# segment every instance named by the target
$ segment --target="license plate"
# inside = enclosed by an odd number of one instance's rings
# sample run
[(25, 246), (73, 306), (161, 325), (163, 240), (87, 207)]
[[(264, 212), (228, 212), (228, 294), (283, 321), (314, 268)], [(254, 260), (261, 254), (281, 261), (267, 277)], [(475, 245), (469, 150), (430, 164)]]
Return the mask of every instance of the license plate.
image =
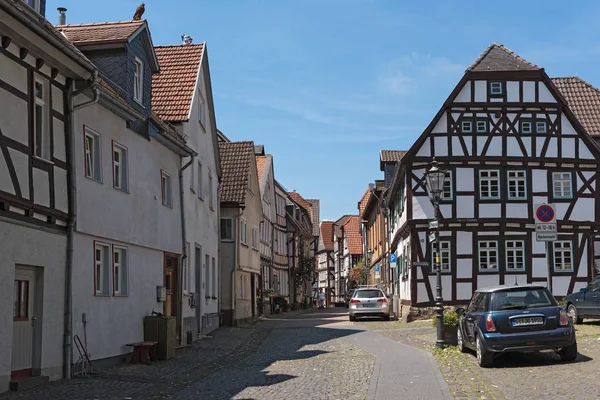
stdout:
[(363, 303), (362, 306), (365, 307), (371, 307), (373, 308), (377, 305), (374, 303)]
[(516, 318), (512, 320), (512, 325), (515, 326), (522, 326), (537, 325), (541, 325), (544, 323), (542, 317), (526, 317), (522, 318)]

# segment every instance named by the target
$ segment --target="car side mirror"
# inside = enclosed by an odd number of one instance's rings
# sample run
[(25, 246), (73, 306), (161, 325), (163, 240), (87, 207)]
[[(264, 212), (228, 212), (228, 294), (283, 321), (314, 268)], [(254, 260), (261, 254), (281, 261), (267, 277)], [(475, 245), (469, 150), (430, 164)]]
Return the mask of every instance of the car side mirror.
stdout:
[(586, 287), (580, 289), (580, 293), (584, 293), (588, 292), (588, 288)]
[(459, 315), (463, 315), (466, 312), (464, 308), (458, 308), (454, 311)]

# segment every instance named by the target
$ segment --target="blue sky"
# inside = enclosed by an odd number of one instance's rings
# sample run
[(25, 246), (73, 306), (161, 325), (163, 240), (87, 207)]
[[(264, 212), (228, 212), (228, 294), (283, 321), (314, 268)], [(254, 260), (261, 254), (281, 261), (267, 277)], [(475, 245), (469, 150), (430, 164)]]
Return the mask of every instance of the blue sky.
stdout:
[[(564, 1), (457, 1), (295, 0), (179, 1), (147, 0), (144, 17), (148, 20), (155, 45), (180, 44), (182, 32), (191, 36), (195, 43), (207, 41), (218, 128), (233, 140), (252, 140), (274, 156), (276, 178), (290, 190), (296, 190), (306, 198), (321, 198), (321, 218), (334, 220), (345, 214), (356, 214), (358, 201), (371, 181), (384, 177), (379, 170), (379, 149), (408, 149), (430, 121), (466, 69), (491, 42), (499, 42), (528, 60), (545, 68), (550, 76), (578, 76), (600, 87), (598, 67), (600, 60), (600, 26), (597, 22), (600, 6), (591, 1), (579, 1), (577, 6), (566, 6)], [(56, 24), (56, 6), (67, 6), (67, 23), (83, 23), (131, 19), (140, 1), (118, 0), (89, 1), (73, 0), (48, 0), (47, 19)]]

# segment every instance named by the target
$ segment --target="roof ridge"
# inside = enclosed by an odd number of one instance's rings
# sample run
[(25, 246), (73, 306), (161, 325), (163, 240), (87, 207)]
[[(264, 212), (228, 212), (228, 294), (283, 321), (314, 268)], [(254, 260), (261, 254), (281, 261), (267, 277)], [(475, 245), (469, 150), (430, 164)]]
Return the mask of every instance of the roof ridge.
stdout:
[(155, 45), (154, 48), (174, 48), (191, 47), (195, 47), (204, 46), (205, 44), (205, 42), (201, 43), (195, 43), (185, 44), (181, 44), (173, 45), (175, 44), (165, 45)]
[(481, 64), (481, 63), (489, 54), (493, 49), (497, 48), (503, 51), (512, 57), (516, 60), (526, 64), (536, 69), (542, 69), (541, 67), (526, 60), (502, 44), (496, 42), (492, 42), (484, 51), (466, 70), (472, 71)]
[(63, 28), (84, 27), (104, 26), (113, 25), (121, 25), (129, 23), (136, 23), (143, 24), (147, 20), (143, 19), (141, 20), (134, 20), (114, 21), (110, 21), (89, 23), (71, 24), (59, 25), (55, 25), (56, 28)]
[(567, 77), (555, 77), (551, 78), (551, 80), (558, 79), (574, 79), (582, 83), (590, 88), (595, 90), (596, 91), (600, 92), (600, 89), (596, 87), (587, 81), (578, 76), (569, 76)]

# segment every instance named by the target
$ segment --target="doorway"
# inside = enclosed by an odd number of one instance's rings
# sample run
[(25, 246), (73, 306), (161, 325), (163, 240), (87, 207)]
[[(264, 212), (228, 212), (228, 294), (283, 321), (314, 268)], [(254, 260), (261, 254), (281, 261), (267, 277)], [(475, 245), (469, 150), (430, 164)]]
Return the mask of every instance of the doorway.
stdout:
[(31, 268), (17, 267), (15, 273), (13, 295), (13, 332), (12, 347), (11, 378), (18, 378), (33, 376), (34, 336), (34, 332), (36, 320), (34, 313), (35, 275), (35, 270)]
[(164, 275), (164, 285), (166, 292), (166, 298), (164, 304), (163, 314), (166, 316), (177, 316), (178, 314), (178, 273), (178, 257), (176, 256), (165, 254)]
[(257, 298), (256, 293), (256, 284), (255, 279), (256, 281), (256, 275), (252, 274), (251, 275), (251, 301), (252, 317), (255, 318), (256, 316), (256, 302)]

